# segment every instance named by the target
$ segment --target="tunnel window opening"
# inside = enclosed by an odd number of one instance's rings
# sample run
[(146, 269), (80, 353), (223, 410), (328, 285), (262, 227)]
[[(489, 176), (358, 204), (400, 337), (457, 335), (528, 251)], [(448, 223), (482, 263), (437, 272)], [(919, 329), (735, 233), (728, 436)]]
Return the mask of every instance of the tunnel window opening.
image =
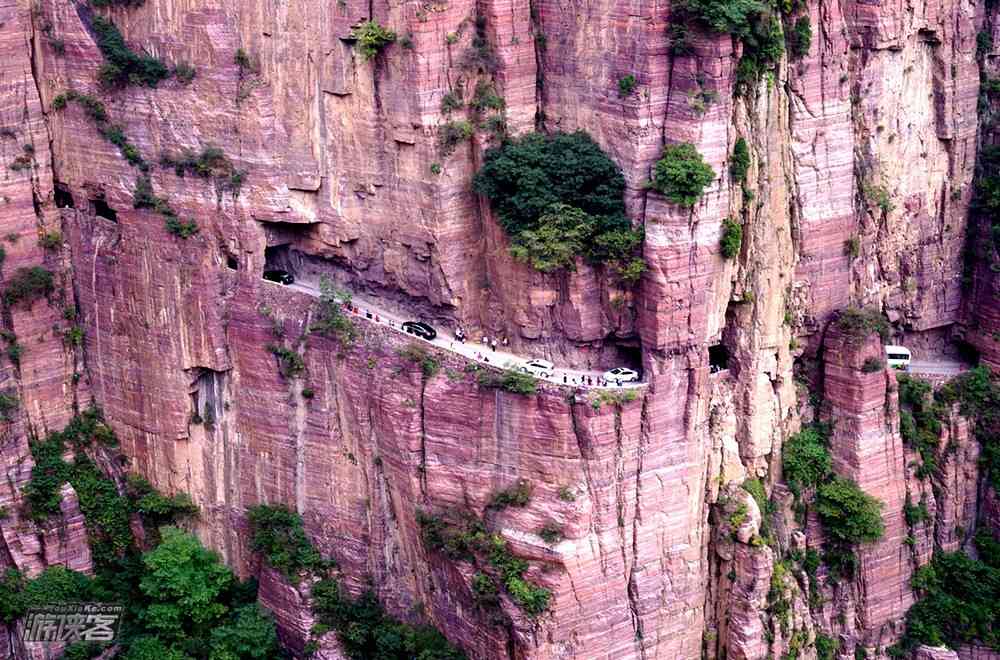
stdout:
[(729, 361), (730, 355), (728, 350), (723, 344), (717, 344), (709, 347), (709, 358), (710, 372), (713, 373), (729, 369)]
[(75, 208), (75, 203), (72, 195), (67, 188), (66, 188), (61, 184), (56, 184), (54, 192), (54, 200), (58, 208)]
[(113, 208), (111, 208), (103, 198), (95, 198), (90, 200), (92, 206), (94, 211), (95, 215), (102, 217), (116, 223), (118, 222), (117, 213)]
[(226, 265), (228, 269), (233, 270), (238, 270), (238, 262), (236, 258), (232, 256), (227, 256), (226, 261)]

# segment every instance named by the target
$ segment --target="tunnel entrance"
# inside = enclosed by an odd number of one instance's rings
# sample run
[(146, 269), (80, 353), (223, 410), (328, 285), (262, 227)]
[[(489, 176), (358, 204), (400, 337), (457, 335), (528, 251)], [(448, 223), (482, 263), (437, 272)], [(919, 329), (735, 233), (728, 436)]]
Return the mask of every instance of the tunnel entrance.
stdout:
[(116, 211), (108, 205), (105, 199), (102, 197), (91, 199), (90, 201), (93, 211), (96, 215), (117, 223), (118, 220)]
[(709, 347), (709, 358), (710, 372), (713, 373), (729, 369), (729, 361), (730, 355), (728, 350), (723, 344), (717, 344)]
[(236, 258), (232, 256), (227, 256), (226, 261), (226, 265), (228, 269), (233, 270), (238, 270), (238, 262)]
[(614, 344), (616, 365), (614, 366), (623, 366), (636, 371), (642, 374), (642, 359), (641, 348), (637, 345), (633, 345), (618, 343)]
[(285, 244), (271, 246), (265, 247), (265, 271), (284, 271), (293, 275), (297, 272), (300, 259), (297, 251), (293, 250), (291, 244)]

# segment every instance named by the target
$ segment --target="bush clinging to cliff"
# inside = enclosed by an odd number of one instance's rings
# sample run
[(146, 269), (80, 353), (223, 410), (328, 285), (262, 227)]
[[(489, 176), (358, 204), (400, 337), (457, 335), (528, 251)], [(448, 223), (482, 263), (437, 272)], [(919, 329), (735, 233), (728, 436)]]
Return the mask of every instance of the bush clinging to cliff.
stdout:
[(805, 428), (787, 440), (783, 449), (782, 458), (785, 480), (796, 494), (803, 488), (814, 488), (829, 476), (832, 470), (832, 460), (826, 444), (825, 434), (819, 428), (810, 426)]
[(592, 263), (607, 263), (620, 274), (627, 273), (637, 276), (642, 270), (630, 266), (634, 253), (642, 242), (642, 234), (632, 228), (626, 216), (622, 197), (625, 187), (624, 178), (619, 168), (585, 132), (546, 134), (534, 133), (509, 141), (487, 152), (483, 166), (474, 179), (474, 189), (489, 199), (500, 223), (511, 239), (511, 252), (517, 258), (544, 272), (574, 268), (576, 258), (582, 256)]
[(889, 336), (889, 325), (884, 316), (876, 310), (850, 307), (840, 312), (836, 322), (840, 330), (850, 337), (860, 339), (871, 333), (877, 333), (884, 342)]
[(885, 533), (881, 513), (882, 503), (878, 500), (862, 491), (854, 482), (838, 476), (820, 486), (817, 491), (816, 508), (827, 535), (836, 541), (851, 544), (876, 542)]
[(8, 307), (22, 302), (32, 303), (40, 298), (50, 295), (54, 290), (54, 277), (52, 272), (40, 266), (18, 268), (8, 280), (3, 295), (4, 302)]
[(418, 658), (422, 660), (465, 660), (465, 655), (455, 647), (437, 630), (429, 626), (416, 626), (401, 622), (386, 613), (371, 590), (364, 592), (356, 601), (342, 591), (337, 581), (333, 579), (323, 579), (312, 587), (313, 610), (321, 624), (334, 629), (347, 655), (354, 660)]
[(742, 226), (735, 220), (731, 218), (726, 218), (723, 223), (723, 232), (720, 241), (720, 250), (723, 257), (729, 259), (736, 257), (740, 251), (742, 243)]
[(111, 87), (124, 87), (128, 85), (142, 85), (154, 87), (162, 80), (169, 76), (169, 69), (157, 58), (146, 55), (138, 55), (128, 47), (120, 31), (111, 21), (100, 16), (94, 16), (93, 26), (97, 39), (97, 44), (105, 60), (98, 73), (98, 78), (102, 84)]
[(384, 48), (396, 40), (397, 35), (373, 20), (369, 20), (362, 23), (352, 29), (351, 36), (358, 41), (358, 49), (366, 60), (372, 59)]
[(258, 505), (248, 510), (248, 520), (251, 529), (253, 549), (262, 553), (270, 565), (291, 581), (297, 583), (303, 571), (324, 569), (330, 566), (312, 545), (305, 533), (301, 517), (283, 506)]
[(672, 202), (685, 207), (692, 207), (697, 203), (705, 188), (715, 180), (715, 172), (692, 144), (688, 143), (671, 144), (664, 148), (661, 159), (655, 165), (653, 178), (649, 185), (663, 194)]

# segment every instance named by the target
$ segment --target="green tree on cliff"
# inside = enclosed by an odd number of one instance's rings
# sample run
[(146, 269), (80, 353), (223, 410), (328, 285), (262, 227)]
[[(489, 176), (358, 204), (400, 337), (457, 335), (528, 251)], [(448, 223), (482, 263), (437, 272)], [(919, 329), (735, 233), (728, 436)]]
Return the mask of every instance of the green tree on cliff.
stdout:
[(517, 258), (544, 272), (573, 268), (579, 256), (593, 263), (608, 264), (623, 280), (638, 278), (643, 269), (633, 264), (638, 258), (633, 255), (643, 240), (641, 232), (633, 229), (626, 216), (623, 198), (625, 183), (621, 170), (586, 133), (580, 131), (571, 134), (561, 133), (547, 135), (535, 133), (511, 140), (487, 152), (483, 166), (474, 178), (474, 189), (489, 199), (500, 224), (511, 239), (511, 252)]

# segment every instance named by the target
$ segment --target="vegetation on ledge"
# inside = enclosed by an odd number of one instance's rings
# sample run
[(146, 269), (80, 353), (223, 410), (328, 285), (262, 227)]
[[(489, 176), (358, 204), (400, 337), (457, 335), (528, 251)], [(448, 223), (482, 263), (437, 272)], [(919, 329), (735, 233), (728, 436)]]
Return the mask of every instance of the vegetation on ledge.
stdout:
[(510, 238), (512, 256), (543, 272), (574, 269), (579, 256), (593, 264), (605, 264), (622, 279), (634, 282), (645, 269), (644, 261), (635, 255), (642, 242), (642, 232), (633, 228), (626, 216), (622, 197), (625, 189), (624, 177), (618, 167), (587, 134), (581, 131), (572, 134), (560, 133), (549, 135), (535, 133), (511, 140), (487, 152), (483, 166), (474, 179), (474, 189), (489, 199), (500, 223)]
[(97, 45), (104, 57), (105, 61), (98, 71), (98, 80), (107, 87), (125, 87), (129, 85), (142, 85), (155, 88), (158, 83), (169, 76), (170, 72), (166, 65), (155, 57), (137, 54), (129, 48), (117, 27), (109, 20), (100, 16), (94, 16), (93, 26), (97, 39)]
[(649, 187), (659, 191), (671, 202), (690, 208), (698, 202), (705, 188), (715, 180), (715, 172), (691, 143), (680, 143), (666, 146), (663, 151), (661, 159), (655, 164), (653, 177)]
[(351, 36), (358, 41), (358, 50), (366, 60), (374, 59), (385, 47), (397, 40), (397, 34), (387, 29), (374, 20), (369, 20), (362, 23), (352, 29)]

